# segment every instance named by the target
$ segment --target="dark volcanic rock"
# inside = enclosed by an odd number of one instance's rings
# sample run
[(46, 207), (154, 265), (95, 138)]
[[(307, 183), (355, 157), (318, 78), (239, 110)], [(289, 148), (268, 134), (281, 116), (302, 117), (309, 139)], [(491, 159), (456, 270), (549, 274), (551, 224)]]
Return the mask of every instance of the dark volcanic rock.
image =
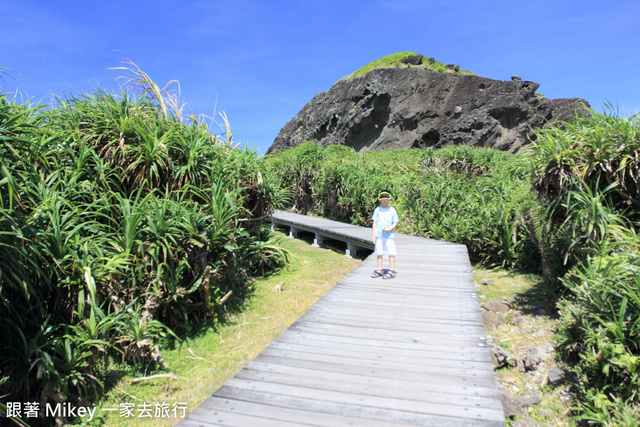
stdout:
[(310, 139), (322, 145), (339, 144), (353, 147), (356, 151), (413, 148), (439, 147), (450, 143), (491, 147), (516, 153), (522, 151), (534, 135), (531, 129), (544, 127), (548, 122), (571, 119), (573, 109), (582, 104), (589, 107), (587, 101), (577, 98), (551, 100), (534, 94), (540, 84), (516, 79), (509, 81), (494, 80), (476, 76), (437, 72), (418, 67), (376, 69), (361, 77), (340, 80), (328, 91), (317, 94), (281, 131), (267, 153), (278, 152)]

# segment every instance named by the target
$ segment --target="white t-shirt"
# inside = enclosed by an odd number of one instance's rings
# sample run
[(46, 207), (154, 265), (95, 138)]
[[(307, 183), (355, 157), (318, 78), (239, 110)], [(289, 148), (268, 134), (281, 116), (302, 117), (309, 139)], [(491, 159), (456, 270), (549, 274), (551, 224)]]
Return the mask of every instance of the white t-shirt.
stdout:
[(383, 232), (383, 228), (387, 228), (391, 227), (393, 223), (399, 222), (398, 216), (397, 212), (395, 208), (390, 206), (386, 208), (379, 206), (374, 211), (372, 218), (372, 220), (377, 222), (377, 226), (375, 231), (375, 235), (378, 239), (378, 237), (389, 238), (394, 239), (394, 231), (387, 232)]

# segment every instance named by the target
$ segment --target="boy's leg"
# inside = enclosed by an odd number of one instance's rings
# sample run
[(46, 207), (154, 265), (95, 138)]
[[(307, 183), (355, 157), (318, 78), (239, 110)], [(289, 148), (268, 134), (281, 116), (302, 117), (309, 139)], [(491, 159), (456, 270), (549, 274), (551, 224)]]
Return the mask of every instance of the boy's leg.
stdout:
[(394, 239), (387, 239), (385, 248), (389, 258), (390, 268), (393, 271), (395, 271), (395, 266), (396, 250), (395, 243)]
[(383, 277), (383, 279), (391, 279), (396, 277), (395, 264), (396, 251), (394, 239), (386, 239), (385, 246), (385, 250), (389, 258), (390, 269)]
[(375, 278), (380, 277), (384, 275), (384, 273), (382, 269), (382, 255), (378, 255), (377, 258), (377, 268), (370, 277)]
[(375, 252), (377, 256), (377, 270), (374, 271), (371, 277), (374, 278), (380, 277), (383, 275), (382, 266), (383, 251), (382, 244), (382, 239), (377, 239), (375, 246)]
[(377, 256), (377, 266), (378, 270), (382, 269), (383, 258), (384, 252), (383, 239), (379, 237), (376, 241), (375, 245), (375, 249), (374, 249)]

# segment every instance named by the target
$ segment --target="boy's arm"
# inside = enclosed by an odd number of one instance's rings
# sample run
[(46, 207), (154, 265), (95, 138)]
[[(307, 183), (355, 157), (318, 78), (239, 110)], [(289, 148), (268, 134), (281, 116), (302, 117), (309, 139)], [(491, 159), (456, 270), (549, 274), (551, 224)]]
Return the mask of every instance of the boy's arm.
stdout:
[(398, 222), (394, 222), (390, 227), (383, 228), (384, 233), (385, 232), (389, 232), (394, 231), (398, 224)]
[(373, 222), (372, 229), (372, 241), (375, 246), (376, 240), (376, 235), (375, 237), (377, 225), (377, 221), (374, 220)]
[(390, 226), (388, 231), (390, 231), (390, 232), (395, 230), (399, 222), (397, 211), (394, 207), (393, 210), (393, 212), (392, 225)]

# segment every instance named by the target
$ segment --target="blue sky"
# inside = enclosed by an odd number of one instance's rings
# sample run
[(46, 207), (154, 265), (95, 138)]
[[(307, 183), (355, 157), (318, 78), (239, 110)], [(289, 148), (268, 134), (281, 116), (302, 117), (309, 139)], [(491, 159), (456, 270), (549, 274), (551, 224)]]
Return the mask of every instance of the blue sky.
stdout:
[(186, 113), (192, 112), (210, 117), (224, 111), (230, 120), (234, 140), (264, 154), (280, 130), (315, 94), (329, 89), (333, 83), (373, 60), (396, 52), (414, 51), (447, 64), (456, 64), (483, 77), (509, 81), (513, 73), (541, 85), (538, 91), (549, 98), (582, 97), (598, 111), (604, 111), (606, 102), (615, 105), (624, 116), (640, 112), (640, 2), (636, 0), (603, 1), (581, 0), (495, 1), (473, 0), (424, 1), (410, 0), (301, 0), (297, 1), (241, 0), (210, 1), (120, 0), (87, 1), (72, 0), (1, 0), (0, 5), (0, 67), (7, 68), (0, 84), (4, 92), (19, 90), (21, 96), (48, 103), (50, 94), (60, 95), (91, 91), (97, 87), (119, 92), (118, 71), (109, 70), (128, 58), (139, 66), (160, 86), (171, 80), (179, 80)]

